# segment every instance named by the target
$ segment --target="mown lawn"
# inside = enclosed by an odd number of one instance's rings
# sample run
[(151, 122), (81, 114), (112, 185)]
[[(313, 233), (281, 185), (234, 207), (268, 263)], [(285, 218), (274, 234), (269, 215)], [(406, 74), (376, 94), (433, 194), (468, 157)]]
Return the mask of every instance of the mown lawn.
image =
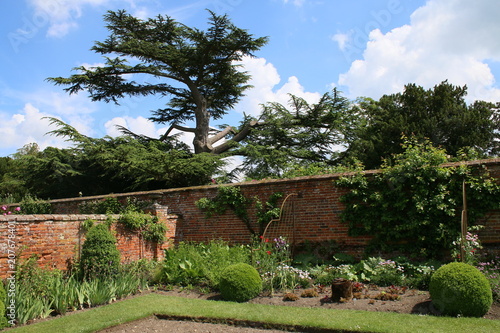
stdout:
[(500, 332), (500, 321), (476, 318), (455, 318), (424, 316), (383, 312), (375, 312), (275, 306), (256, 304), (190, 299), (151, 293), (117, 302), (109, 305), (69, 314), (62, 317), (12, 329), (11, 332), (48, 332), (52, 333), (71, 332), (94, 332), (99, 330), (150, 316), (155, 314), (159, 315), (206, 318), (223, 322), (229, 319), (235, 320), (260, 322), (279, 327), (279, 325), (295, 325), (304, 328), (318, 328), (336, 331), (381, 332), (475, 332)]

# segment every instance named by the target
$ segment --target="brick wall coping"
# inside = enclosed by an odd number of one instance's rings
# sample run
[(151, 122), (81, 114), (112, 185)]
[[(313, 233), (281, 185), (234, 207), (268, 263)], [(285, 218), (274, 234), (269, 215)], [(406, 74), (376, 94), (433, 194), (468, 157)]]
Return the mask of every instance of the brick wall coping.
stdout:
[[(18, 222), (33, 222), (56, 221), (64, 221), (73, 222), (84, 221), (90, 219), (100, 221), (106, 220), (109, 216), (105, 214), (36, 214), (30, 215), (14, 214), (12, 215), (0, 215), (0, 223), (13, 221)], [(178, 218), (178, 215), (174, 214), (169, 214), (165, 217), (172, 219)], [(118, 214), (111, 215), (114, 219), (118, 219), (120, 215)]]
[[(244, 187), (259, 186), (268, 183), (290, 183), (305, 182), (313, 180), (337, 179), (341, 177), (355, 174), (357, 172), (344, 172), (340, 173), (328, 174), (322, 175), (306, 176), (283, 179), (268, 179), (242, 182), (238, 183), (215, 185), (205, 185), (179, 188), (163, 189), (147, 191), (120, 193), (113, 193), (102, 195), (68, 198), (48, 200), (52, 203), (75, 202), (81, 201), (96, 200), (112, 197), (118, 198), (122, 197), (141, 196), (160, 197), (165, 194), (179, 192), (196, 191), (204, 189), (209, 190), (216, 188), (219, 186), (239, 186)], [(490, 159), (486, 159), (471, 161), (454, 162), (442, 164), (443, 167), (457, 167), (461, 165), (473, 166), (486, 165), (500, 165), (500, 158), (494, 158)], [(372, 170), (362, 171), (366, 175), (379, 173), (381, 169)], [(9, 206), (15, 206), (15, 204), (9, 204)]]
[[(0, 216), (0, 223), (3, 222), (15, 221), (18, 222), (29, 222), (52, 221), (70, 221), (68, 222), (84, 221), (88, 219), (97, 220), (99, 221), (104, 220), (108, 217), (106, 214), (40, 214), (26, 215), (17, 214), (11, 215)], [(114, 217), (118, 218), (119, 215), (111, 215)]]

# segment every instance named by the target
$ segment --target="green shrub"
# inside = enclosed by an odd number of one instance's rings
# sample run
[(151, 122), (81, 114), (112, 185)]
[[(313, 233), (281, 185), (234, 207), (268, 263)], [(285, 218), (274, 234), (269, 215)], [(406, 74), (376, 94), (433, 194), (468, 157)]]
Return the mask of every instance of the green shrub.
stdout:
[(84, 278), (105, 277), (115, 275), (119, 269), (120, 261), (120, 254), (116, 246), (116, 239), (108, 228), (106, 224), (101, 224), (91, 227), (87, 234), (85, 242), (83, 243), (80, 262), (80, 270)]
[(492, 292), (488, 281), (484, 275), (476, 268), (470, 265), (463, 263), (454, 262), (443, 266), (434, 273), (431, 278), (429, 291), (432, 299), (432, 303), (443, 315), (457, 316), (459, 315), (464, 316), (481, 317), (485, 315), (492, 305)]
[(165, 259), (162, 264), (161, 281), (166, 284), (187, 286), (192, 285), (205, 285), (211, 288), (217, 288), (219, 283), (221, 274), (224, 268), (232, 264), (243, 262), (249, 262), (249, 255), (248, 248), (241, 246), (229, 246), (227, 242), (215, 240), (208, 243), (195, 243), (181, 242), (175, 248), (171, 248), (165, 251)]
[(132, 210), (130, 210), (120, 215), (120, 216), (118, 221), (131, 231), (136, 231), (140, 233), (145, 240), (159, 243), (163, 243), (165, 240), (165, 235), (167, 228), (165, 224), (158, 221), (157, 217), (153, 216), (150, 214)]
[(5, 302), (6, 300), (7, 294), (3, 283), (0, 279), (0, 301)]
[(53, 213), (52, 205), (47, 201), (40, 199), (34, 196), (27, 195), (21, 200), (20, 205), (22, 208), (22, 214), (49, 214)]
[(221, 294), (224, 299), (229, 301), (244, 302), (256, 297), (262, 291), (262, 281), (260, 275), (254, 267), (244, 263), (238, 263), (226, 267), (222, 273), (219, 287)]
[(5, 310), (6, 310), (5, 306), (6, 296), (6, 292), (3, 284), (1, 280), (0, 281), (0, 330), (5, 327), (9, 326), (7, 319), (5, 316)]

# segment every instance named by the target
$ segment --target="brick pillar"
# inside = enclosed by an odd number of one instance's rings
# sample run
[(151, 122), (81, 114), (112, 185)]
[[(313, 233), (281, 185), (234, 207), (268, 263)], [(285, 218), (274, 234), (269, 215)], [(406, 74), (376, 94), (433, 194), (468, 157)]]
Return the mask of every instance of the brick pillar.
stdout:
[(173, 239), (175, 236), (176, 224), (177, 220), (176, 216), (172, 215), (168, 215), (168, 207), (156, 202), (144, 210), (145, 212), (157, 217), (159, 223), (163, 223), (167, 226), (167, 230), (165, 235), (166, 241), (162, 244), (155, 244), (153, 254), (154, 259), (158, 260), (162, 260), (164, 257), (164, 249), (168, 248), (173, 243)]

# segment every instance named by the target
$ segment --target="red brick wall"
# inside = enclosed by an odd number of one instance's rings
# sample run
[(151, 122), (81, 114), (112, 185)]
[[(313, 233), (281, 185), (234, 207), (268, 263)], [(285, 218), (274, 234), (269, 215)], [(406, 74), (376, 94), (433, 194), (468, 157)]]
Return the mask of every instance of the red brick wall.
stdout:
[[(368, 237), (349, 237), (346, 225), (340, 221), (340, 214), (343, 208), (338, 199), (345, 191), (334, 186), (333, 181), (342, 175), (336, 174), (279, 180), (254, 181), (237, 184), (247, 198), (259, 197), (264, 203), (273, 193), (281, 192), (287, 195), (293, 193), (298, 194), (293, 197), (294, 209), (292, 213), (295, 223), (294, 237), (296, 245), (306, 241), (317, 242), (335, 242), (340, 248), (356, 253), (360, 253), (367, 241)], [(214, 197), (217, 192), (217, 185), (195, 187), (108, 195), (125, 201), (127, 197), (134, 197), (143, 200), (151, 200), (168, 207), (168, 212), (160, 210), (158, 214), (161, 219), (167, 222), (169, 229), (169, 237), (173, 242), (188, 241), (207, 241), (213, 239), (221, 239), (234, 243), (248, 243), (251, 235), (244, 224), (229, 209), (224, 215), (208, 218), (196, 207), (195, 202), (204, 197)], [(56, 220), (23, 222), (21, 228), (26, 234), (19, 237), (21, 243), (29, 244), (33, 252), (41, 253), (47, 263), (55, 262), (58, 268), (69, 258), (74, 258), (74, 253), (69, 249), (75, 247), (78, 241), (78, 225), (83, 217), (78, 220), (67, 217)], [(500, 210), (490, 212), (481, 222), (487, 227), (480, 234), (481, 240), (493, 247), (500, 245)], [(99, 200), (109, 196), (98, 196), (55, 200), (51, 201), (57, 214), (74, 214), (78, 212), (78, 205), (87, 200)], [(138, 253), (136, 236), (124, 234), (118, 238), (123, 260), (135, 260), (146, 254)], [(467, 162), (474, 166), (486, 166), (500, 182), (500, 159)], [(0, 217), (0, 246), (4, 246), (5, 232), (6, 228)], [(149, 256), (161, 256), (161, 251), (146, 250)], [(5, 262), (5, 248), (1, 248), (0, 264)], [(249, 215), (252, 221), (256, 220), (255, 211), (250, 208)], [(29, 234), (28, 230), (39, 230)], [(378, 171), (367, 171), (372, 174)]]
[[(6, 277), (11, 270), (8, 266), (12, 259), (17, 261), (29, 258), (35, 253), (38, 257), (38, 264), (43, 267), (67, 269), (79, 258), (81, 247), (85, 239), (85, 234), (80, 227), (83, 222), (88, 219), (94, 220), (98, 223), (102, 223), (107, 219), (106, 215), (73, 215), (56, 214), (52, 215), (18, 215), (0, 216), (0, 277)], [(114, 223), (112, 229), (117, 239), (117, 247), (121, 254), (121, 262), (126, 263), (144, 258), (153, 259), (163, 259), (164, 250), (171, 245), (171, 241), (160, 244), (145, 241), (139, 238), (136, 232), (130, 232), (120, 224)], [(172, 239), (175, 234), (175, 216), (167, 215), (165, 211), (158, 210), (157, 214), (167, 225), (169, 229), (166, 234), (167, 239)]]

